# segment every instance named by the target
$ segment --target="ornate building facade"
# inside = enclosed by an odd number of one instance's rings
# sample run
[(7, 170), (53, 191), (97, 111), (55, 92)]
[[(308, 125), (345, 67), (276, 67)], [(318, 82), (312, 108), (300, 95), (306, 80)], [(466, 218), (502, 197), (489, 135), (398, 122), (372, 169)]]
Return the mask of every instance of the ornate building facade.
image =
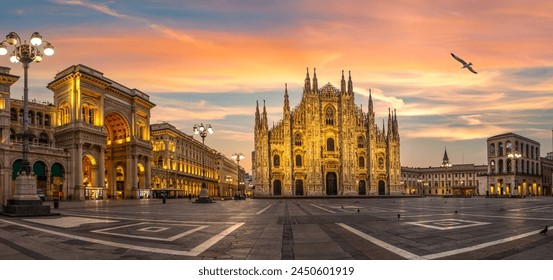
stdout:
[[(225, 196), (236, 191), (239, 181), (237, 164), (212, 148), (202, 146), (202, 142), (166, 123), (150, 125), (150, 110), (156, 105), (150, 101), (148, 95), (136, 89), (129, 88), (104, 76), (101, 72), (83, 65), (74, 65), (59, 72), (47, 86), (53, 93), (53, 103), (29, 102), (29, 130), (32, 136), (30, 144), (29, 160), (39, 188), (49, 197), (59, 197), (63, 199), (75, 199), (142, 198), (153, 197), (156, 190), (171, 189), (174, 196), (200, 193), (202, 177), (202, 152), (205, 147), (206, 182), (211, 196)], [(10, 68), (0, 67), (0, 201), (4, 206), (14, 193), (15, 179), (21, 168), (23, 121), (23, 102), (11, 98), (10, 88), (20, 77), (10, 74)]]
[(506, 133), (487, 138), (488, 172), (488, 189), (485, 191), (490, 195), (518, 195), (522, 196), (531, 195), (539, 196), (548, 193), (546, 189), (542, 188), (542, 169), (540, 165), (540, 143), (536, 141), (514, 133)]
[(430, 195), (443, 196), (447, 195), (460, 196), (468, 196), (483, 195), (481, 189), (486, 187), (485, 182), (483, 185), (481, 178), (485, 176), (487, 169), (487, 165), (463, 164), (450, 164), (447, 152), (445, 150), (441, 166), (429, 167), (402, 167), (402, 183), (405, 194), (414, 195)]
[(260, 114), (259, 103), (256, 108), (254, 135), (255, 149), (253, 162), (255, 189), (255, 196), (318, 196), (347, 195), (392, 195), (401, 194), (400, 138), (396, 113), (389, 110), (387, 128), (377, 126), (371, 94), (368, 103), (368, 112), (364, 113), (361, 107), (356, 105), (351, 72), (347, 84), (342, 70), (341, 86), (339, 90), (329, 83), (319, 88), (315, 69), (312, 81), (307, 70), (301, 103), (290, 109), (287, 85), (284, 94), (283, 118), (269, 129), (265, 102)]

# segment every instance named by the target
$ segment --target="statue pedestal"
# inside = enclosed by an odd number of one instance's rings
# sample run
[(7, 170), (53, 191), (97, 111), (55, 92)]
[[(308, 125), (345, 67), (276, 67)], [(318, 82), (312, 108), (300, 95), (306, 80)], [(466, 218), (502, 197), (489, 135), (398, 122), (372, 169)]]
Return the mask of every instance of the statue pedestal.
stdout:
[(213, 199), (209, 197), (209, 196), (207, 188), (202, 188), (200, 192), (200, 193), (199, 197), (195, 200), (195, 203), (214, 203)]
[(7, 205), (2, 213), (3, 215), (20, 217), (21, 216), (42, 216), (59, 215), (59, 213), (50, 213), (50, 206), (45, 206), (41, 200), (37, 195), (36, 184), (36, 179), (32, 173), (28, 175), (20, 173), (16, 179), (15, 195), (7, 201)]

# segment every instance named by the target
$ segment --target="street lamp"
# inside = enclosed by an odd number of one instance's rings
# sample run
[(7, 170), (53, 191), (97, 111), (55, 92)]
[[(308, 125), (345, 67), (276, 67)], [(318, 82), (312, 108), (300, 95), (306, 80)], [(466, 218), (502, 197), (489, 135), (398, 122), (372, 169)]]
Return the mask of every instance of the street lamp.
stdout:
[(516, 175), (517, 169), (517, 158), (518, 160), (521, 156), (521, 154), (520, 154), (515, 151), (515, 153), (509, 153), (508, 156), (509, 158), (514, 160), (514, 186), (512, 190), (512, 194), (515, 195), (516, 195), (515, 192), (516, 191), (518, 186), (517, 185)]
[(207, 124), (205, 127), (203, 123), (199, 124), (201, 125), (195, 124), (193, 128), (194, 134), (199, 135), (201, 136), (202, 140), (202, 185), (199, 197), (196, 201), (197, 202), (213, 202), (209, 198), (209, 196), (205, 180), (205, 138), (209, 132), (210, 135), (214, 132), (210, 124)]
[[(30, 62), (41, 62), (43, 58), (43, 55), (50, 56), (54, 54), (54, 47), (48, 42), (43, 40), (42, 36), (37, 32), (33, 33), (30, 38), (30, 45), (26, 41), (22, 41), (17, 33), (11, 31), (6, 37), (6, 39), (0, 43), (0, 55), (6, 55), (8, 52), (8, 46), (13, 46), (14, 49), (10, 56), (10, 62), (15, 63), (22, 62), (24, 71), (24, 99), (23, 130), (23, 146), (21, 168), (25, 175), (30, 175), (31, 171), (30, 163), (28, 159), (29, 149), (29, 136), (30, 136), (28, 128), (29, 123), (28, 114), (28, 70)], [(39, 47), (44, 43), (41, 51)]]
[(446, 191), (446, 195), (449, 195), (448, 180), (448, 168), (451, 168), (452, 166), (452, 164), (448, 162), (444, 162), (441, 166), (441, 167), (445, 168), (445, 177)]
[(241, 153), (235, 153), (232, 155), (232, 159), (237, 161), (238, 168), (237, 171), (237, 194), (240, 195), (241, 195), (240, 190), (240, 163), (239, 165), (240, 161), (241, 160), (245, 158), (243, 154)]

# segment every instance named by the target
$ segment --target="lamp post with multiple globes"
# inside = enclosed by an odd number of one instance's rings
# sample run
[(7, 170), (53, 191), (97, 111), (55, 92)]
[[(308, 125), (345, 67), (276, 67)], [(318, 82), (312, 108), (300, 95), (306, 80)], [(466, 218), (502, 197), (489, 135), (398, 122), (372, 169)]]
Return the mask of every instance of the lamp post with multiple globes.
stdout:
[(240, 160), (244, 159), (245, 158), (243, 154), (241, 153), (235, 153), (232, 155), (232, 159), (237, 161), (237, 195), (241, 195), (240, 180)]
[(8, 203), (7, 212), (17, 215), (47, 215), (51, 212), (49, 206), (35, 207), (42, 203), (37, 195), (36, 181), (31, 171), (31, 166), (29, 160), (30, 141), (28, 107), (28, 73), (29, 65), (33, 62), (40, 63), (43, 59), (43, 55), (50, 56), (54, 54), (54, 48), (49, 42), (45, 41), (41, 35), (37, 32), (32, 33), (29, 42), (21, 40), (20, 36), (14, 32), (10, 32), (4, 41), (0, 42), (0, 55), (5, 55), (9, 52), (8, 47), (14, 47), (9, 59), (13, 63), (21, 62), (24, 70), (23, 131), (22, 136), (23, 140), (21, 166), (21, 171), (16, 179), (15, 194)]
[(200, 194), (196, 202), (208, 203), (213, 201), (209, 198), (209, 194), (205, 180), (205, 138), (208, 134), (212, 134), (213, 130), (210, 124), (205, 125), (202, 123), (199, 125), (195, 124), (193, 128), (194, 134), (201, 136), (202, 140), (202, 184)]
[(520, 154), (515, 151), (514, 153), (509, 153), (508, 156), (510, 159), (514, 160), (513, 171), (514, 169), (514, 185), (511, 190), (511, 194), (513, 195), (517, 195), (517, 187), (518, 189), (516, 176), (517, 170), (517, 158), (518, 160), (521, 156), (521, 154)]

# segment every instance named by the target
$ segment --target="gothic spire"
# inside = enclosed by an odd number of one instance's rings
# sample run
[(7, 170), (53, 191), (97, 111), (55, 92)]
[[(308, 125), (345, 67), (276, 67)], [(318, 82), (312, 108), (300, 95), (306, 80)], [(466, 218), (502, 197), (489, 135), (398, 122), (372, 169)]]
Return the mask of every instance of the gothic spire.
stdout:
[(369, 112), (373, 112), (373, 105), (372, 96), (371, 89), (369, 88)]
[(267, 127), (267, 115), (265, 103), (265, 100), (263, 100), (263, 110), (262, 117), (261, 121), (263, 126), (266, 127)]
[(316, 68), (314, 68), (313, 77), (314, 75), (313, 80), (313, 92), (316, 93), (318, 92), (318, 83), (316, 75)]
[(352, 95), (353, 93), (353, 85), (351, 77), (351, 71), (349, 71), (348, 87), (348, 94)]
[(389, 135), (393, 132), (392, 129), (393, 128), (391, 114), (391, 109), (389, 108), (388, 124), (388, 135)]
[(304, 93), (307, 93), (311, 92), (311, 84), (309, 75), (309, 71), (307, 67), (306, 79), (305, 77)]
[(284, 105), (286, 109), (287, 107), (289, 111), (289, 97), (287, 87), (287, 83), (285, 83), (285, 88), (284, 101)]
[(346, 84), (344, 76), (344, 70), (342, 70), (341, 85), (341, 93), (344, 94), (346, 93)]
[(260, 118), (259, 105), (257, 99), (256, 102), (256, 106), (255, 119), (255, 123), (256, 129), (260, 124)]
[(447, 150), (448, 149), (444, 148), (444, 153), (442, 165), (442, 166), (446, 167), (444, 166), (449, 165), (449, 160), (447, 152)]

